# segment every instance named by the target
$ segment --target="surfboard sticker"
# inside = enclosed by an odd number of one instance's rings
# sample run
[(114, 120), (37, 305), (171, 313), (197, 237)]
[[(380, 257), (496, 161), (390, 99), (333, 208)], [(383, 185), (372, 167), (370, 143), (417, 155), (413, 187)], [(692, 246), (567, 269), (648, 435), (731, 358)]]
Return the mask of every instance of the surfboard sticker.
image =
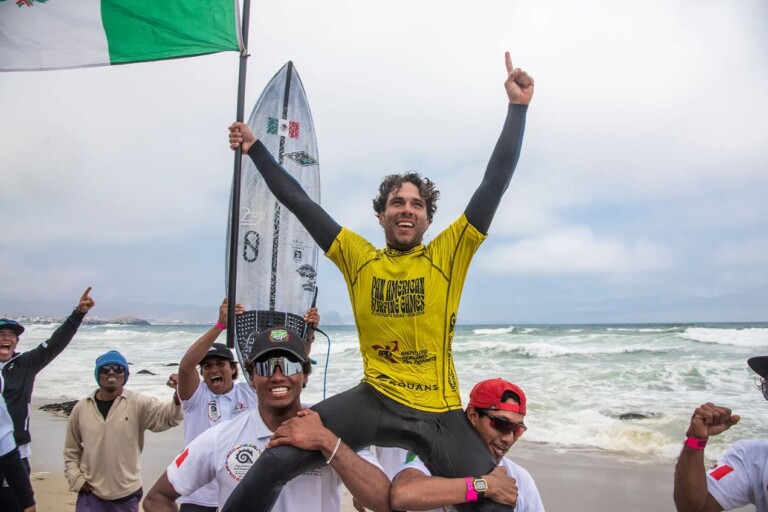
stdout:
[[(237, 351), (241, 364), (249, 353), (255, 334), (268, 327), (283, 325), (302, 333), (304, 329), (303, 315), (312, 303), (316, 285), (319, 248), (295, 216), (282, 206), (268, 189), (263, 179), (250, 158), (244, 157), (242, 166), (236, 294), (237, 301), (245, 306), (246, 313), (237, 317), (236, 328)], [(317, 145), (311, 113), (301, 79), (290, 61), (278, 71), (266, 86), (252, 111), (248, 123), (256, 136), (284, 168), (295, 178), (314, 201), (320, 203), (320, 181)]]

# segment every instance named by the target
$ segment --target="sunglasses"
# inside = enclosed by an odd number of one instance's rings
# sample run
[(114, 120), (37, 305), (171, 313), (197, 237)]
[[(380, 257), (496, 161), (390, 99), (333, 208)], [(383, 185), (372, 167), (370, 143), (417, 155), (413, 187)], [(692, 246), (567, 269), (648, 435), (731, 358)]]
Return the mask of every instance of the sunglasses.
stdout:
[(302, 362), (293, 361), (286, 357), (275, 357), (260, 361), (253, 361), (253, 370), (255, 374), (264, 377), (270, 377), (274, 375), (276, 369), (279, 367), (284, 376), (291, 376), (303, 371), (303, 367)]
[(110, 371), (116, 374), (122, 374), (125, 372), (125, 368), (123, 366), (115, 364), (108, 364), (110, 365), (105, 365), (99, 368), (99, 374), (106, 375), (110, 373)]
[(487, 410), (481, 409), (477, 409), (478, 413), (481, 417), (488, 417), (492, 428), (504, 435), (512, 433), (517, 437), (527, 430), (527, 426), (521, 422), (515, 422), (503, 417), (495, 416), (487, 413)]

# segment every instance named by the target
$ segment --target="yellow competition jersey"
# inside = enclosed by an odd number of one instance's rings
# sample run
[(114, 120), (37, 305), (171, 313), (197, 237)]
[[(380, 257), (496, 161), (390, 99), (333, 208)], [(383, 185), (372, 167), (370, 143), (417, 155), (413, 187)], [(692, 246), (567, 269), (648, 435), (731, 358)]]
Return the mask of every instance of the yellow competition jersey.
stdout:
[(437, 412), (461, 409), (461, 399), (452, 356), (452, 342), (461, 293), (471, 259), (485, 237), (472, 226), (463, 215), (426, 246), (422, 244), (407, 252), (390, 249), (377, 249), (361, 236), (343, 228), (326, 254), (344, 274), (353, 307), (364, 366), (364, 381), (392, 399), (419, 410)]

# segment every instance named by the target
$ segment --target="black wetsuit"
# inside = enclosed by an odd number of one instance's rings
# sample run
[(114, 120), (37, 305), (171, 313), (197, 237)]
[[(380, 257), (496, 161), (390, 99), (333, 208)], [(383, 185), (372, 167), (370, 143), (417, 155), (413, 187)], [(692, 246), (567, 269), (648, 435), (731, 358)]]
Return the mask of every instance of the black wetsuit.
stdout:
[[(368, 446), (394, 446), (413, 450), (425, 463), (434, 475), (454, 478), (488, 474), (496, 465), (488, 449), (469, 423), (463, 410), (456, 409), (445, 412), (429, 412), (413, 408), (391, 399), (364, 382), (353, 388), (320, 402), (312, 408), (319, 413), (325, 426), (355, 450)], [(247, 511), (265, 512), (270, 510), (286, 482), (323, 464), (324, 459), (321, 453), (283, 445), (264, 451), (222, 508), (222, 512)], [(510, 105), (504, 126), (480, 185), (472, 197), (464, 213), (468, 222), (480, 233), (486, 234), (503, 194), (508, 186), (518, 159), (522, 143), (527, 105)], [(278, 200), (294, 213), (326, 254), (343, 229), (318, 204), (314, 203), (294, 179), (278, 165), (263, 145), (257, 141), (248, 153)], [(511, 507), (486, 500), (459, 506), (467, 510), (512, 511)]]

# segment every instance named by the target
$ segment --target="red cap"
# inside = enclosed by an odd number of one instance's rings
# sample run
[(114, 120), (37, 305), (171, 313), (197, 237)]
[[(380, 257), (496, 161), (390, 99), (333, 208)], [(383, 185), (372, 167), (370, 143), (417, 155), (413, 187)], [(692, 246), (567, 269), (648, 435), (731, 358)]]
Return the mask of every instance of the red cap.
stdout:
[[(470, 394), (470, 400), (468, 405), (479, 409), (506, 410), (526, 415), (526, 397), (523, 391), (517, 386), (500, 378), (482, 381), (475, 385)], [(501, 402), (501, 398), (505, 391), (513, 391), (519, 398), (520, 404), (505, 402)]]

